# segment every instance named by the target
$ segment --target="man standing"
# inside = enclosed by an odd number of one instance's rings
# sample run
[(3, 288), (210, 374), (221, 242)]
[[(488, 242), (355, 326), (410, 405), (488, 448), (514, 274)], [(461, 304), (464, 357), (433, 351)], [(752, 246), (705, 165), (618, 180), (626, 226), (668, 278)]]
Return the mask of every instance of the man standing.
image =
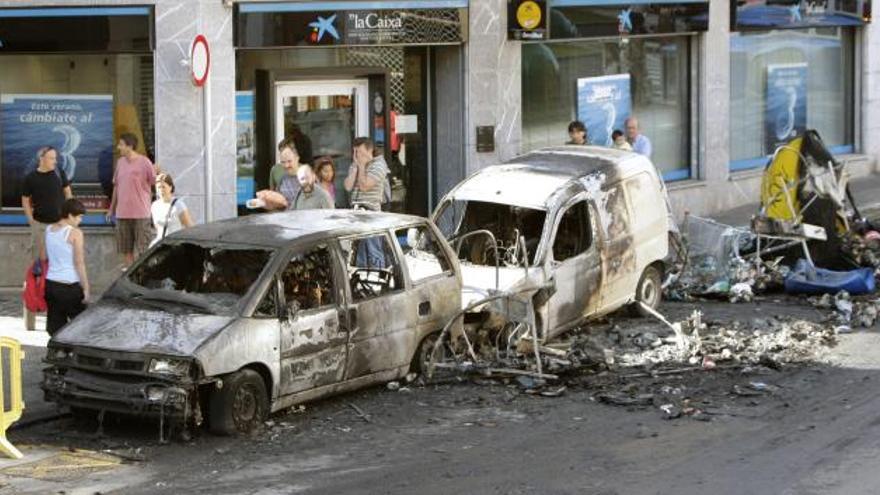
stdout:
[(632, 147), (634, 152), (645, 156), (650, 159), (652, 154), (652, 144), (648, 137), (640, 133), (639, 128), (639, 123), (637, 117), (629, 117), (625, 122), (625, 127), (628, 141)]
[[(65, 200), (72, 197), (70, 182), (63, 170), (56, 168), (57, 162), (57, 152), (52, 146), (44, 146), (37, 151), (38, 167), (26, 175), (23, 181), (21, 202), (31, 233), (31, 254), (34, 261), (45, 258), (45, 233), (47, 226), (60, 220), (62, 206)], [(31, 312), (25, 306), (23, 314), (26, 328), (32, 331), (35, 327), (35, 314)]]
[(301, 188), (288, 209), (293, 210), (320, 209), (334, 209), (333, 200), (328, 192), (322, 187), (315, 187), (316, 178), (310, 166), (306, 165), (301, 165), (297, 172), (297, 178), (300, 184)]
[[(354, 209), (363, 209), (373, 211), (380, 211), (387, 177), (389, 170), (383, 156), (373, 156), (374, 146), (372, 140), (366, 137), (358, 137), (353, 142), (353, 160), (343, 186), (351, 195), (351, 204)], [(381, 237), (371, 237), (362, 241), (358, 244), (356, 258), (357, 266), (364, 268), (385, 268), (385, 251)]]
[(358, 137), (353, 142), (353, 160), (344, 183), (345, 189), (351, 193), (351, 204), (354, 209), (365, 209), (375, 211), (380, 211), (383, 198), (386, 179), (389, 170), (387, 164), (382, 156), (373, 157), (374, 145), (371, 139), (366, 137)]
[(155, 184), (155, 170), (149, 159), (135, 151), (138, 142), (137, 137), (129, 133), (123, 133), (120, 137), (117, 148), (121, 155), (114, 171), (114, 187), (110, 208), (107, 214), (108, 221), (116, 216), (116, 235), (117, 251), (124, 256), (124, 268), (130, 266), (134, 259), (144, 251), (153, 237), (152, 227), (151, 206), (152, 190)]
[(56, 168), (57, 162), (57, 152), (53, 147), (47, 146), (40, 149), (37, 154), (38, 162), (37, 168), (25, 177), (22, 186), (22, 206), (29, 225), (31, 229), (31, 247), (34, 260), (39, 259), (44, 252), (45, 229), (50, 224), (57, 222), (60, 218), (62, 205), (65, 200), (72, 197), (70, 182), (63, 170)]
[(279, 162), (275, 164), (270, 168), (269, 177), (269, 189), (273, 191), (279, 191), (280, 182), (287, 173), (284, 165), (281, 161), (281, 155), (286, 148), (290, 148), (299, 156), (298, 149), (293, 139), (289, 138), (286, 138), (278, 143), (277, 150), (279, 154)]

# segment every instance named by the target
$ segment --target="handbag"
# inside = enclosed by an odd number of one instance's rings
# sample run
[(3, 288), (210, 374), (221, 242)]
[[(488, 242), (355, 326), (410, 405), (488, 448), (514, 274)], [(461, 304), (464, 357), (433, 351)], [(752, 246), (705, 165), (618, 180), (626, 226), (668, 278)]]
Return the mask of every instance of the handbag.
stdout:
[(171, 203), (168, 212), (167, 212), (161, 238), (164, 239), (166, 235), (168, 227), (169, 222), (176, 203), (179, 198), (174, 198)]
[(25, 282), (22, 297), (25, 306), (30, 312), (35, 313), (48, 311), (45, 296), (46, 280), (46, 276), (48, 272), (48, 260), (38, 260), (33, 262), (28, 268), (25, 275)]

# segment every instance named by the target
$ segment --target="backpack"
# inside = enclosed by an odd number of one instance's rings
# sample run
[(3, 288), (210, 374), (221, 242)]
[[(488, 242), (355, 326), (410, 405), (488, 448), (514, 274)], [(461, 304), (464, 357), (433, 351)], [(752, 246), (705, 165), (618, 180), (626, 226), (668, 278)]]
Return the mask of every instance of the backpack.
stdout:
[[(42, 260), (40, 261), (34, 261), (27, 269), (25, 276), (25, 284), (22, 297), (25, 306), (29, 311), (34, 313), (47, 311), (47, 304), (45, 298), (46, 275), (48, 271), (48, 260)], [(35, 268), (36, 263), (40, 263), (40, 271), (35, 275)]]

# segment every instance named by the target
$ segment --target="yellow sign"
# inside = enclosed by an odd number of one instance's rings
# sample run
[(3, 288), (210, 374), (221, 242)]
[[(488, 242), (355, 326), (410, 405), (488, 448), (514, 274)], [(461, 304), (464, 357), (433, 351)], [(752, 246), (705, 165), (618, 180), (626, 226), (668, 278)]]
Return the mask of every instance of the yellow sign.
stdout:
[(516, 17), (519, 24), (524, 30), (532, 30), (539, 26), (542, 18), (542, 11), (538, 4), (532, 0), (526, 0), (519, 5), (516, 12)]

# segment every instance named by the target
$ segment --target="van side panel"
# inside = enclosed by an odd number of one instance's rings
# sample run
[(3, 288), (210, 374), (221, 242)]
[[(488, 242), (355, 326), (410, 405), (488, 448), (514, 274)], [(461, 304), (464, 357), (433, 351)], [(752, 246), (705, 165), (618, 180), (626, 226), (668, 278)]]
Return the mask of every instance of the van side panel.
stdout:
[(668, 216), (666, 206), (666, 200), (662, 193), (661, 185), (657, 176), (646, 172), (642, 172), (624, 182), (633, 215), (632, 222), (636, 260), (636, 268), (639, 278), (646, 267), (653, 263), (666, 257), (668, 250)]

